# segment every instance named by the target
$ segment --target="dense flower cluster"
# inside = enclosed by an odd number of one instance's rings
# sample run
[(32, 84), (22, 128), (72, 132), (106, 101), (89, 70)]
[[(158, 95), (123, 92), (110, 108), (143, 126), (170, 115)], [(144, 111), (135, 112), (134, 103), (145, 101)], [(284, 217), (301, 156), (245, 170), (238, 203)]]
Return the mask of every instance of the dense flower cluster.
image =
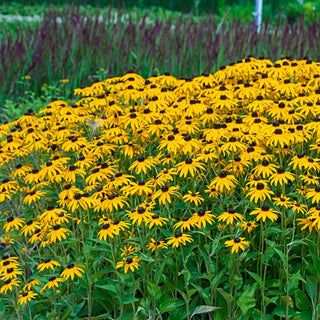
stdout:
[[(168, 74), (144, 79), (132, 71), (121, 77), (111, 78), (88, 87), (74, 90), (76, 95), (83, 95), (79, 101), (70, 105), (60, 100), (53, 101), (37, 114), (31, 110), (12, 123), (3, 124), (0, 128), (2, 138), (0, 148), (1, 179), (0, 194), (2, 230), (0, 236), (5, 247), (0, 267), (0, 275), (4, 283), (0, 290), (7, 295), (19, 287), (18, 303), (23, 304), (35, 299), (45, 291), (61, 287), (68, 279), (75, 280), (88, 272), (85, 260), (72, 245), (66, 245), (70, 239), (94, 239), (97, 250), (112, 243), (115, 269), (123, 268), (124, 272), (136, 272), (144, 257), (194, 244), (201, 239), (192, 232), (197, 231), (213, 235), (220, 232), (225, 235), (222, 242), (230, 253), (237, 253), (250, 247), (249, 237), (258, 225), (276, 223), (284, 214), (297, 220), (301, 230), (318, 231), (320, 224), (320, 157), (320, 64), (307, 60), (300, 61), (284, 59), (275, 62), (249, 57), (240, 62), (224, 67), (214, 74), (206, 74), (190, 79), (178, 79)], [(32, 267), (27, 269), (22, 266), (27, 264)], [(138, 243), (129, 239), (141, 239)]]

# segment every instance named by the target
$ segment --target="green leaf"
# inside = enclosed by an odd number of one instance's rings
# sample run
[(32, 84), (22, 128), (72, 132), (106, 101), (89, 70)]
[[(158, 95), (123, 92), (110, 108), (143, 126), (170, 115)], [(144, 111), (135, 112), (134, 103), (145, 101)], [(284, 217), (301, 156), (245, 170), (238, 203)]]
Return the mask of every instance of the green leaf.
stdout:
[(113, 319), (111, 318), (109, 313), (106, 313), (98, 316), (92, 317), (89, 319), (94, 320), (109, 319)]
[(309, 277), (307, 277), (307, 281), (306, 288), (308, 294), (310, 298), (314, 305), (314, 303), (316, 290), (316, 286), (315, 285), (311, 280)]
[(251, 308), (255, 307), (256, 301), (256, 300), (254, 297), (256, 288), (256, 284), (250, 286), (245, 290), (237, 301), (237, 305), (239, 306), (241, 310), (243, 315), (245, 315)]
[(223, 296), (227, 303), (231, 303), (233, 301), (233, 297), (228, 293), (223, 290), (224, 289), (218, 288), (214, 288)]
[(205, 305), (197, 307), (193, 313), (192, 314), (190, 318), (191, 320), (193, 316), (198, 314), (209, 313), (214, 311), (218, 309), (220, 309), (220, 307), (216, 307), (206, 306)]
[(138, 301), (140, 300), (132, 295), (121, 295), (121, 300), (123, 304), (128, 304), (133, 303)]
[(296, 289), (294, 295), (295, 304), (298, 309), (302, 311), (307, 311), (311, 307), (311, 303), (309, 299), (305, 293), (300, 289)]
[[(286, 306), (279, 306), (274, 309), (272, 314), (280, 317), (285, 318), (286, 316)], [(288, 314), (289, 317), (292, 317), (299, 314), (293, 308), (289, 307)]]
[(286, 257), (284, 253), (278, 249), (276, 248), (272, 249), (277, 253), (282, 261), (284, 267), (285, 265), (286, 267)]
[(256, 280), (257, 283), (259, 284), (260, 288), (263, 288), (263, 283), (262, 278), (258, 275), (254, 273), (247, 270), (246, 270), (249, 275)]
[(204, 300), (210, 301), (210, 294), (203, 288), (199, 286), (194, 283), (191, 283), (192, 286), (197, 289), (198, 292), (200, 293)]
[(159, 305), (159, 308), (161, 312), (162, 313), (171, 311), (185, 304), (185, 302), (178, 299), (170, 298), (168, 295), (168, 299)]
[(98, 285), (97, 283), (96, 287), (107, 291), (109, 292), (118, 293), (118, 288), (115, 286), (111, 284), (102, 285)]
[(82, 311), (81, 310), (85, 304), (86, 302), (87, 301), (83, 301), (83, 302), (75, 306), (73, 312), (76, 316), (78, 314)]

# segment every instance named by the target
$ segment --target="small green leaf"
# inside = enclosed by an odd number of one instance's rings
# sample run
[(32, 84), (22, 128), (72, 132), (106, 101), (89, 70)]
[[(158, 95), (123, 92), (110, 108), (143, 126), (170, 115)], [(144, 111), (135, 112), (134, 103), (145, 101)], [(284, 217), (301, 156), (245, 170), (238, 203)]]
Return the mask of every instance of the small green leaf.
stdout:
[(161, 312), (161, 313), (168, 312), (169, 312), (185, 304), (185, 302), (178, 299), (176, 299), (170, 298), (168, 295), (168, 300), (160, 304), (159, 308)]
[(296, 289), (294, 295), (295, 304), (298, 309), (302, 311), (308, 311), (311, 306), (311, 303), (309, 299), (305, 293), (300, 289)]
[(272, 249), (277, 253), (281, 260), (282, 260), (283, 266), (286, 266), (286, 257), (284, 253), (278, 249), (276, 248)]
[(233, 297), (228, 293), (223, 290), (224, 289), (218, 288), (214, 288), (223, 296), (227, 303), (229, 303), (233, 301)]
[[(280, 317), (285, 318), (286, 316), (286, 306), (279, 306), (274, 309), (272, 314)], [(292, 317), (299, 314), (293, 308), (289, 307), (288, 314), (289, 317)]]
[(256, 299), (254, 297), (256, 288), (256, 284), (252, 284), (254, 285), (250, 286), (245, 290), (237, 301), (237, 304), (240, 308), (244, 316), (249, 310), (249, 309), (254, 308), (256, 303)]
[(259, 284), (260, 288), (263, 288), (263, 283), (262, 278), (258, 275), (254, 273), (247, 270), (246, 270), (249, 275), (256, 280), (257, 283)]
[(313, 283), (309, 277), (307, 277), (307, 281), (306, 288), (308, 294), (312, 302), (314, 303), (315, 298), (316, 288), (315, 284)]
[(196, 308), (194, 312), (192, 314), (190, 318), (191, 320), (193, 316), (198, 314), (209, 313), (214, 311), (218, 309), (220, 309), (220, 307), (215, 307), (207, 306), (203, 305), (205, 306), (200, 306)]
[(132, 295), (121, 295), (121, 300), (123, 304), (128, 304), (133, 303), (138, 301), (140, 300)]
[(118, 293), (118, 288), (115, 286), (111, 284), (102, 285), (98, 285), (98, 284), (95, 286), (101, 289), (105, 290), (109, 292)]

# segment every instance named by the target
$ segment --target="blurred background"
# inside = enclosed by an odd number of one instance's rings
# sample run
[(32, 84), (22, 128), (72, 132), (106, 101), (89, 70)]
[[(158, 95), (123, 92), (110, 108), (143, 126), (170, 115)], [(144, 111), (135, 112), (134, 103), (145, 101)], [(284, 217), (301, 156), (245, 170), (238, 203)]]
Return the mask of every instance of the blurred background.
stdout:
[(123, 75), (130, 69), (146, 77), (167, 72), (177, 77), (193, 77), (204, 73), (214, 73), (223, 65), (236, 62), (249, 55), (256, 57), (263, 56), (273, 61), (286, 57), (300, 59), (308, 57), (314, 60), (320, 61), (319, 41), (320, 37), (320, 25), (317, 13), (320, 8), (320, 1), (275, 0), (263, 1), (261, 30), (254, 23), (255, 1), (243, 0), (226, 1), (222, 0), (178, 0), (172, 1), (156, 0), (114, 0), (60, 1), (26, 0), (24, 1), (0, 1), (0, 109), (6, 120), (14, 119), (32, 103), (36, 111), (53, 98), (73, 99), (73, 92), (75, 88), (86, 86), (109, 77)]

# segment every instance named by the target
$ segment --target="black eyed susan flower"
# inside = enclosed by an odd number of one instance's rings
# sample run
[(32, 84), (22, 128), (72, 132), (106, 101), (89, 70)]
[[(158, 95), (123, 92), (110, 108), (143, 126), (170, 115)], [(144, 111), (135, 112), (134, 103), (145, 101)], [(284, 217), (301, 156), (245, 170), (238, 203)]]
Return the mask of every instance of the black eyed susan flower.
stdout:
[(121, 257), (126, 256), (128, 256), (133, 255), (136, 250), (136, 248), (132, 245), (125, 245), (124, 248), (122, 248), (120, 249), (121, 253)]
[(301, 170), (302, 169), (308, 165), (308, 159), (304, 154), (300, 153), (298, 155), (293, 157), (291, 161), (291, 162), (287, 165), (292, 166), (293, 170), (295, 170), (297, 168)]
[(32, 219), (28, 220), (21, 230), (20, 233), (26, 237), (26, 236), (31, 235), (35, 232), (35, 230), (40, 228), (40, 223), (38, 221), (30, 220)]
[(246, 238), (240, 237), (236, 237), (235, 239), (226, 241), (225, 242), (226, 247), (231, 247), (231, 253), (238, 253), (239, 249), (241, 249), (243, 252), (248, 245), (249, 247), (249, 242), (244, 239)]
[(188, 230), (190, 231), (194, 224), (191, 218), (187, 217), (183, 217), (181, 221), (177, 222), (174, 226), (174, 230), (178, 229), (179, 227), (182, 233), (184, 230)]
[(152, 196), (152, 198), (153, 200), (158, 199), (159, 203), (163, 205), (164, 205), (167, 203), (171, 204), (172, 200), (171, 201), (171, 196), (173, 196), (177, 197), (180, 195), (178, 191), (179, 189), (179, 187), (173, 186), (169, 187), (165, 185), (163, 186), (162, 186), (160, 190), (156, 191)]
[(14, 288), (15, 287), (19, 287), (21, 282), (18, 278), (11, 278), (13, 279), (8, 279), (4, 281), (4, 283), (0, 289), (0, 293), (2, 294), (6, 294), (8, 291), (12, 292)]
[(167, 238), (167, 245), (172, 245), (173, 249), (176, 248), (178, 248), (180, 244), (186, 245), (188, 241), (189, 242), (192, 242), (193, 240), (191, 236), (191, 235), (180, 233), (182, 232), (176, 232), (174, 236)]
[(267, 160), (266, 159), (262, 161), (261, 164), (257, 165), (254, 169), (254, 173), (259, 176), (260, 176), (264, 179), (266, 179), (277, 171), (277, 166), (271, 163)]
[(204, 198), (200, 196), (200, 192), (196, 192), (188, 191), (188, 194), (187, 194), (182, 197), (185, 202), (190, 202), (190, 203), (195, 205), (196, 206), (200, 205), (204, 200)]
[(84, 266), (82, 265), (74, 265), (73, 263), (69, 263), (71, 264), (68, 264), (66, 269), (62, 272), (60, 276), (62, 277), (64, 281), (68, 280), (70, 277), (72, 281), (73, 280), (74, 280), (75, 275), (79, 277), (80, 277), (84, 276), (81, 274), (84, 273)]
[(281, 207), (283, 206), (283, 207), (287, 208), (291, 207), (291, 205), (290, 198), (285, 196), (282, 193), (280, 197), (277, 197), (273, 198), (274, 204)]
[(59, 287), (59, 283), (62, 282), (64, 282), (64, 279), (59, 277), (53, 276), (51, 276), (48, 281), (41, 290), (41, 292), (45, 291), (47, 289), (55, 289)]
[(27, 303), (34, 299), (36, 299), (36, 297), (38, 294), (32, 291), (25, 291), (20, 294), (19, 294), (17, 302), (18, 304), (22, 305)]
[(122, 193), (123, 191), (126, 196), (131, 196), (136, 194), (139, 196), (150, 194), (152, 194), (153, 190), (152, 189), (152, 183), (151, 181), (147, 181), (141, 180), (142, 181), (135, 182), (131, 182), (131, 184), (126, 186), (123, 186), (121, 189)]
[(13, 279), (24, 273), (16, 266), (12, 266), (8, 267), (3, 266), (0, 270), (0, 275), (3, 279), (4, 280)]
[(57, 224), (53, 226), (51, 230), (48, 234), (48, 238), (52, 243), (56, 243), (57, 240), (60, 241), (67, 238), (67, 234), (71, 231), (65, 228), (61, 227), (61, 225)]
[(43, 263), (39, 264), (37, 267), (37, 268), (40, 272), (44, 271), (48, 269), (54, 270), (54, 267), (59, 266), (61, 266), (62, 265), (58, 262), (54, 260), (52, 260), (48, 258), (44, 260)]
[(25, 196), (23, 200), (23, 204), (27, 204), (29, 205), (40, 200), (41, 198), (42, 197), (46, 195), (47, 194), (43, 191), (39, 190), (33, 190), (29, 192), (25, 195)]
[(199, 228), (205, 228), (207, 223), (212, 224), (214, 219), (214, 215), (210, 214), (211, 211), (207, 211), (200, 209), (196, 214), (195, 212), (191, 218), (191, 223)]
[(184, 143), (183, 137), (181, 135), (175, 134), (177, 135), (171, 134), (166, 134), (162, 139), (159, 146), (159, 150), (161, 150), (166, 149), (169, 154), (177, 155), (181, 148), (181, 147)]
[(146, 223), (150, 229), (154, 226), (163, 226), (165, 224), (169, 221), (169, 219), (162, 217), (161, 217), (157, 214), (152, 214), (154, 215), (150, 216), (146, 219)]
[(270, 190), (266, 183), (262, 182), (258, 182), (255, 187), (250, 188), (246, 196), (246, 197), (250, 197), (250, 201), (257, 203), (260, 201), (264, 201), (267, 199), (271, 200), (271, 196), (275, 193), (274, 192)]
[(224, 212), (218, 216), (218, 221), (222, 221), (226, 222), (227, 226), (229, 224), (234, 224), (234, 222), (238, 221), (242, 221), (246, 218), (241, 214), (236, 212), (235, 209), (232, 208), (225, 212)]
[(214, 198), (217, 197), (220, 193), (216, 188), (212, 187), (210, 187), (210, 184), (207, 189), (206, 188), (205, 193), (207, 193), (210, 195), (208, 196)]
[(278, 184), (281, 186), (284, 184), (286, 184), (295, 180), (295, 175), (289, 172), (285, 171), (285, 169), (283, 168), (278, 168), (276, 173), (272, 174), (269, 179), (271, 185), (273, 185), (277, 186)]
[[(315, 218), (307, 217), (305, 218), (298, 218), (297, 220), (298, 222), (299, 220), (298, 225), (302, 225), (301, 230), (308, 228), (309, 233), (311, 233), (314, 229), (318, 232), (319, 232), (319, 228), (317, 227), (318, 223), (318, 222)], [(316, 221), (316, 224), (313, 223)]]
[(158, 249), (167, 249), (168, 247), (168, 245), (164, 242), (166, 241), (158, 240), (156, 241), (155, 239), (151, 238), (151, 242), (147, 244), (147, 249), (152, 250), (152, 252)]
[(204, 170), (205, 168), (203, 164), (198, 160), (197, 159), (187, 158), (186, 160), (176, 164), (177, 171), (180, 177), (185, 177), (185, 178), (189, 175), (194, 178), (195, 174), (199, 173), (199, 170)]
[(103, 239), (105, 242), (107, 239), (107, 237), (113, 238), (117, 233), (116, 229), (114, 228), (113, 224), (109, 223), (106, 223), (102, 225), (102, 230), (99, 231), (98, 235), (100, 242)]
[(142, 259), (138, 257), (135, 257), (131, 258), (124, 258), (123, 261), (118, 262), (116, 266), (117, 270), (119, 268), (124, 268), (124, 269), (125, 275), (130, 269), (132, 273), (133, 272), (137, 269), (139, 268), (139, 261)]
[(142, 206), (141, 207), (137, 207), (136, 209), (130, 211), (127, 215), (132, 221), (132, 224), (138, 223), (136, 224), (141, 225), (143, 221), (145, 224), (154, 213), (151, 212), (147, 209)]
[(5, 236), (1, 239), (0, 240), (1, 243), (9, 245), (12, 244), (14, 244), (15, 240), (9, 236), (7, 235)]
[(234, 175), (227, 175), (229, 174), (225, 171), (221, 171), (219, 175), (212, 180), (209, 187), (211, 188), (215, 188), (218, 192), (230, 191), (232, 189), (236, 186), (237, 180)]
[(248, 232), (249, 233), (251, 233), (254, 229), (258, 227), (258, 226), (255, 221), (248, 221), (250, 222), (245, 222), (241, 223), (240, 227), (244, 230)]
[(40, 283), (40, 280), (36, 279), (30, 279), (27, 284), (24, 285), (22, 290), (25, 291), (30, 291), (34, 289), (34, 286), (40, 285), (41, 281)]
[(15, 218), (11, 216), (9, 216), (6, 221), (7, 222), (3, 225), (3, 229), (4, 229), (6, 233), (12, 230), (13, 229), (18, 230), (22, 227), (25, 220), (26, 219), (20, 218)]
[(307, 199), (311, 198), (312, 200), (312, 204), (317, 203), (319, 203), (320, 199), (320, 185), (317, 186), (312, 190), (308, 192), (307, 191), (306, 197)]
[(250, 215), (256, 215), (255, 220), (258, 221), (259, 221), (261, 218), (263, 222), (265, 222), (267, 218), (272, 221), (272, 222), (277, 220), (278, 216), (276, 211), (270, 208), (268, 205), (264, 204), (261, 208), (257, 208), (250, 213)]
[(319, 183), (319, 178), (316, 176), (309, 174), (305, 175), (300, 175), (301, 180), (304, 184), (311, 185), (318, 185)]
[(137, 160), (133, 162), (129, 168), (130, 171), (135, 171), (136, 174), (140, 174), (142, 171), (145, 175), (147, 172), (147, 170), (151, 170), (154, 167), (155, 163), (155, 159), (151, 156), (147, 158), (143, 157), (145, 156), (140, 156)]

